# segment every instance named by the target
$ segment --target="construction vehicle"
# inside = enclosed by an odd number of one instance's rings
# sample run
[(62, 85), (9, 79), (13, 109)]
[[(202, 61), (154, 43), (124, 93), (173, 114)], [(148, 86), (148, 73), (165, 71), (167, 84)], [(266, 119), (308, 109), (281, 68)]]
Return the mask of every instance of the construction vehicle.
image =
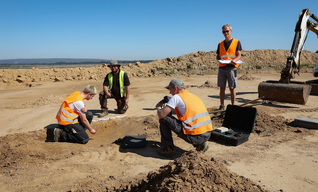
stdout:
[[(315, 15), (310, 13), (309, 9), (303, 9), (300, 14), (295, 28), (295, 34), (291, 49), (290, 55), (287, 59), (286, 66), (282, 69), (281, 73), (281, 77), (279, 81), (271, 81), (261, 82), (258, 87), (259, 98), (266, 100), (288, 103), (300, 104), (305, 105), (311, 92), (312, 88), (318, 89), (318, 84), (314, 84), (309, 82), (302, 82), (290, 81), (295, 78), (295, 74), (299, 75), (300, 69), (300, 56), (304, 46), (309, 31), (311, 31), (318, 35), (318, 19)], [(313, 72), (313, 77), (318, 77), (318, 62)], [(314, 20), (315, 21), (311, 21), (310, 18)]]

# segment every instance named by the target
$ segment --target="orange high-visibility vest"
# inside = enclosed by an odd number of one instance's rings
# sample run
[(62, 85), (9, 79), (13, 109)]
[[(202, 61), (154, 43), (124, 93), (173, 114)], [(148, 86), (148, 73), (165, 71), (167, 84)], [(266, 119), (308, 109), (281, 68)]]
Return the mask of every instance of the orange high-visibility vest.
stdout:
[(208, 131), (212, 131), (212, 124), (209, 113), (208, 113), (206, 108), (203, 103), (202, 100), (195, 95), (191, 93), (190, 93), (186, 90), (182, 91), (184, 92), (178, 94), (184, 102), (186, 106), (186, 110), (185, 114), (181, 117), (180, 113), (176, 107), (175, 110), (179, 120), (182, 121), (183, 127), (183, 132), (188, 135), (197, 135), (202, 134)]
[[(236, 58), (236, 54), (235, 56), (237, 45), (239, 40), (233, 38), (233, 39), (227, 51), (225, 50), (224, 41), (224, 40), (219, 43), (219, 55), (222, 61), (223, 60), (234, 60), (232, 59)], [(227, 65), (226, 64), (219, 63), (219, 67), (223, 67)], [(237, 68), (240, 65), (238, 64), (233, 65)]]
[(62, 104), (56, 116), (56, 120), (57, 119), (59, 124), (64, 125), (74, 124), (78, 123), (78, 119), (79, 113), (74, 111), (70, 108), (70, 104), (76, 101), (84, 101), (83, 97), (81, 96), (79, 91), (73, 93), (68, 97), (65, 100)]

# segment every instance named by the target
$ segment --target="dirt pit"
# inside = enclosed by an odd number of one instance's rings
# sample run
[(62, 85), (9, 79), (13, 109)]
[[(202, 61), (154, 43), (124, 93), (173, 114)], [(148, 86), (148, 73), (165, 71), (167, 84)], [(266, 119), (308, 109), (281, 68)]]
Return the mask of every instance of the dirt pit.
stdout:
[[(292, 141), (294, 137), (301, 138), (315, 134), (316, 131), (294, 127), (284, 118), (267, 115), (260, 106), (255, 124), (255, 130), (251, 135), (252, 140), (244, 144), (244, 148), (239, 147), (235, 148), (229, 146), (232, 156), (216, 154), (214, 142), (209, 141), (212, 153), (197, 152), (188, 144), (174, 135), (177, 148), (177, 155), (174, 160), (161, 157), (156, 152), (160, 145), (160, 135), (157, 116), (153, 115), (135, 118), (126, 117), (105, 121), (97, 121), (92, 124), (99, 133), (95, 135), (90, 135), (91, 139), (88, 144), (84, 145), (68, 143), (54, 143), (52, 137), (52, 130), (53, 124), (46, 129), (24, 133), (11, 134), (0, 138), (1, 148), (0, 165), (3, 184), (1, 188), (5, 191), (49, 191), (53, 188), (57, 191), (266, 191), (266, 187), (252, 180), (231, 171), (227, 166), (237, 161), (241, 161), (245, 155), (255, 150), (259, 151), (272, 148), (268, 143), (267, 139), (261, 135), (256, 130), (266, 130), (272, 134), (271, 145), (276, 145)], [(147, 135), (147, 146), (143, 148), (121, 148), (122, 140), (120, 129), (125, 128), (132, 135)], [(221, 126), (223, 119), (216, 117), (213, 121), (214, 128)], [(284, 135), (283, 139), (276, 140), (280, 135)], [(251, 160), (255, 158), (249, 156)]]

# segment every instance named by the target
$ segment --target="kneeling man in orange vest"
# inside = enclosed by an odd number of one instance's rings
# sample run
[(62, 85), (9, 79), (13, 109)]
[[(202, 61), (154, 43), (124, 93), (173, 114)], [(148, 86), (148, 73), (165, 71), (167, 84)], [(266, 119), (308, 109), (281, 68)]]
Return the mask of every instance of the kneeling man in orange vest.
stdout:
[(93, 86), (89, 85), (81, 92), (78, 91), (73, 93), (68, 97), (65, 100), (62, 104), (56, 116), (57, 122), (58, 120), (59, 128), (54, 128), (54, 141), (56, 142), (60, 141), (61, 142), (71, 142), (85, 144), (89, 141), (89, 137), (86, 132), (86, 128), (91, 132), (89, 133), (95, 134), (96, 130), (92, 128), (90, 124), (93, 118), (93, 113), (89, 111), (88, 112), (83, 100), (91, 100), (97, 93), (97, 89)]

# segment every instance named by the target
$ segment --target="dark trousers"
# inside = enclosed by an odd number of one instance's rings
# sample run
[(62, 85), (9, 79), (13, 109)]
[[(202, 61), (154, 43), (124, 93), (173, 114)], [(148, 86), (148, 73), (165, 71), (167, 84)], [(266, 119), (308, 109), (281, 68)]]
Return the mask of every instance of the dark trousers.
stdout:
[[(59, 125), (60, 129), (62, 129), (61, 137), (60, 137), (59, 141), (64, 142), (69, 142), (85, 144), (89, 141), (89, 137), (87, 133), (86, 132), (86, 128), (84, 124), (81, 121), (80, 116), (78, 119), (79, 123), (67, 125), (66, 126), (62, 125)], [(93, 113), (89, 111), (86, 112), (86, 117), (90, 124), (92, 121), (93, 117)]]
[(107, 97), (104, 91), (103, 91), (99, 93), (99, 99), (101, 107), (101, 110), (104, 111), (108, 112), (107, 101), (108, 99), (113, 98), (116, 100), (118, 113), (120, 114), (124, 114), (127, 110), (128, 109), (124, 109), (125, 105), (125, 101), (126, 97), (122, 97), (118, 96), (112, 94), (111, 97)]
[(163, 118), (164, 119), (159, 119), (161, 136), (161, 143), (162, 147), (166, 147), (167, 146), (173, 149), (174, 147), (172, 135), (172, 131), (177, 134), (177, 136), (181, 138), (195, 147), (209, 140), (211, 133), (212, 132), (208, 132), (198, 135), (188, 135), (184, 134), (183, 130), (183, 126), (181, 121), (170, 114)]

